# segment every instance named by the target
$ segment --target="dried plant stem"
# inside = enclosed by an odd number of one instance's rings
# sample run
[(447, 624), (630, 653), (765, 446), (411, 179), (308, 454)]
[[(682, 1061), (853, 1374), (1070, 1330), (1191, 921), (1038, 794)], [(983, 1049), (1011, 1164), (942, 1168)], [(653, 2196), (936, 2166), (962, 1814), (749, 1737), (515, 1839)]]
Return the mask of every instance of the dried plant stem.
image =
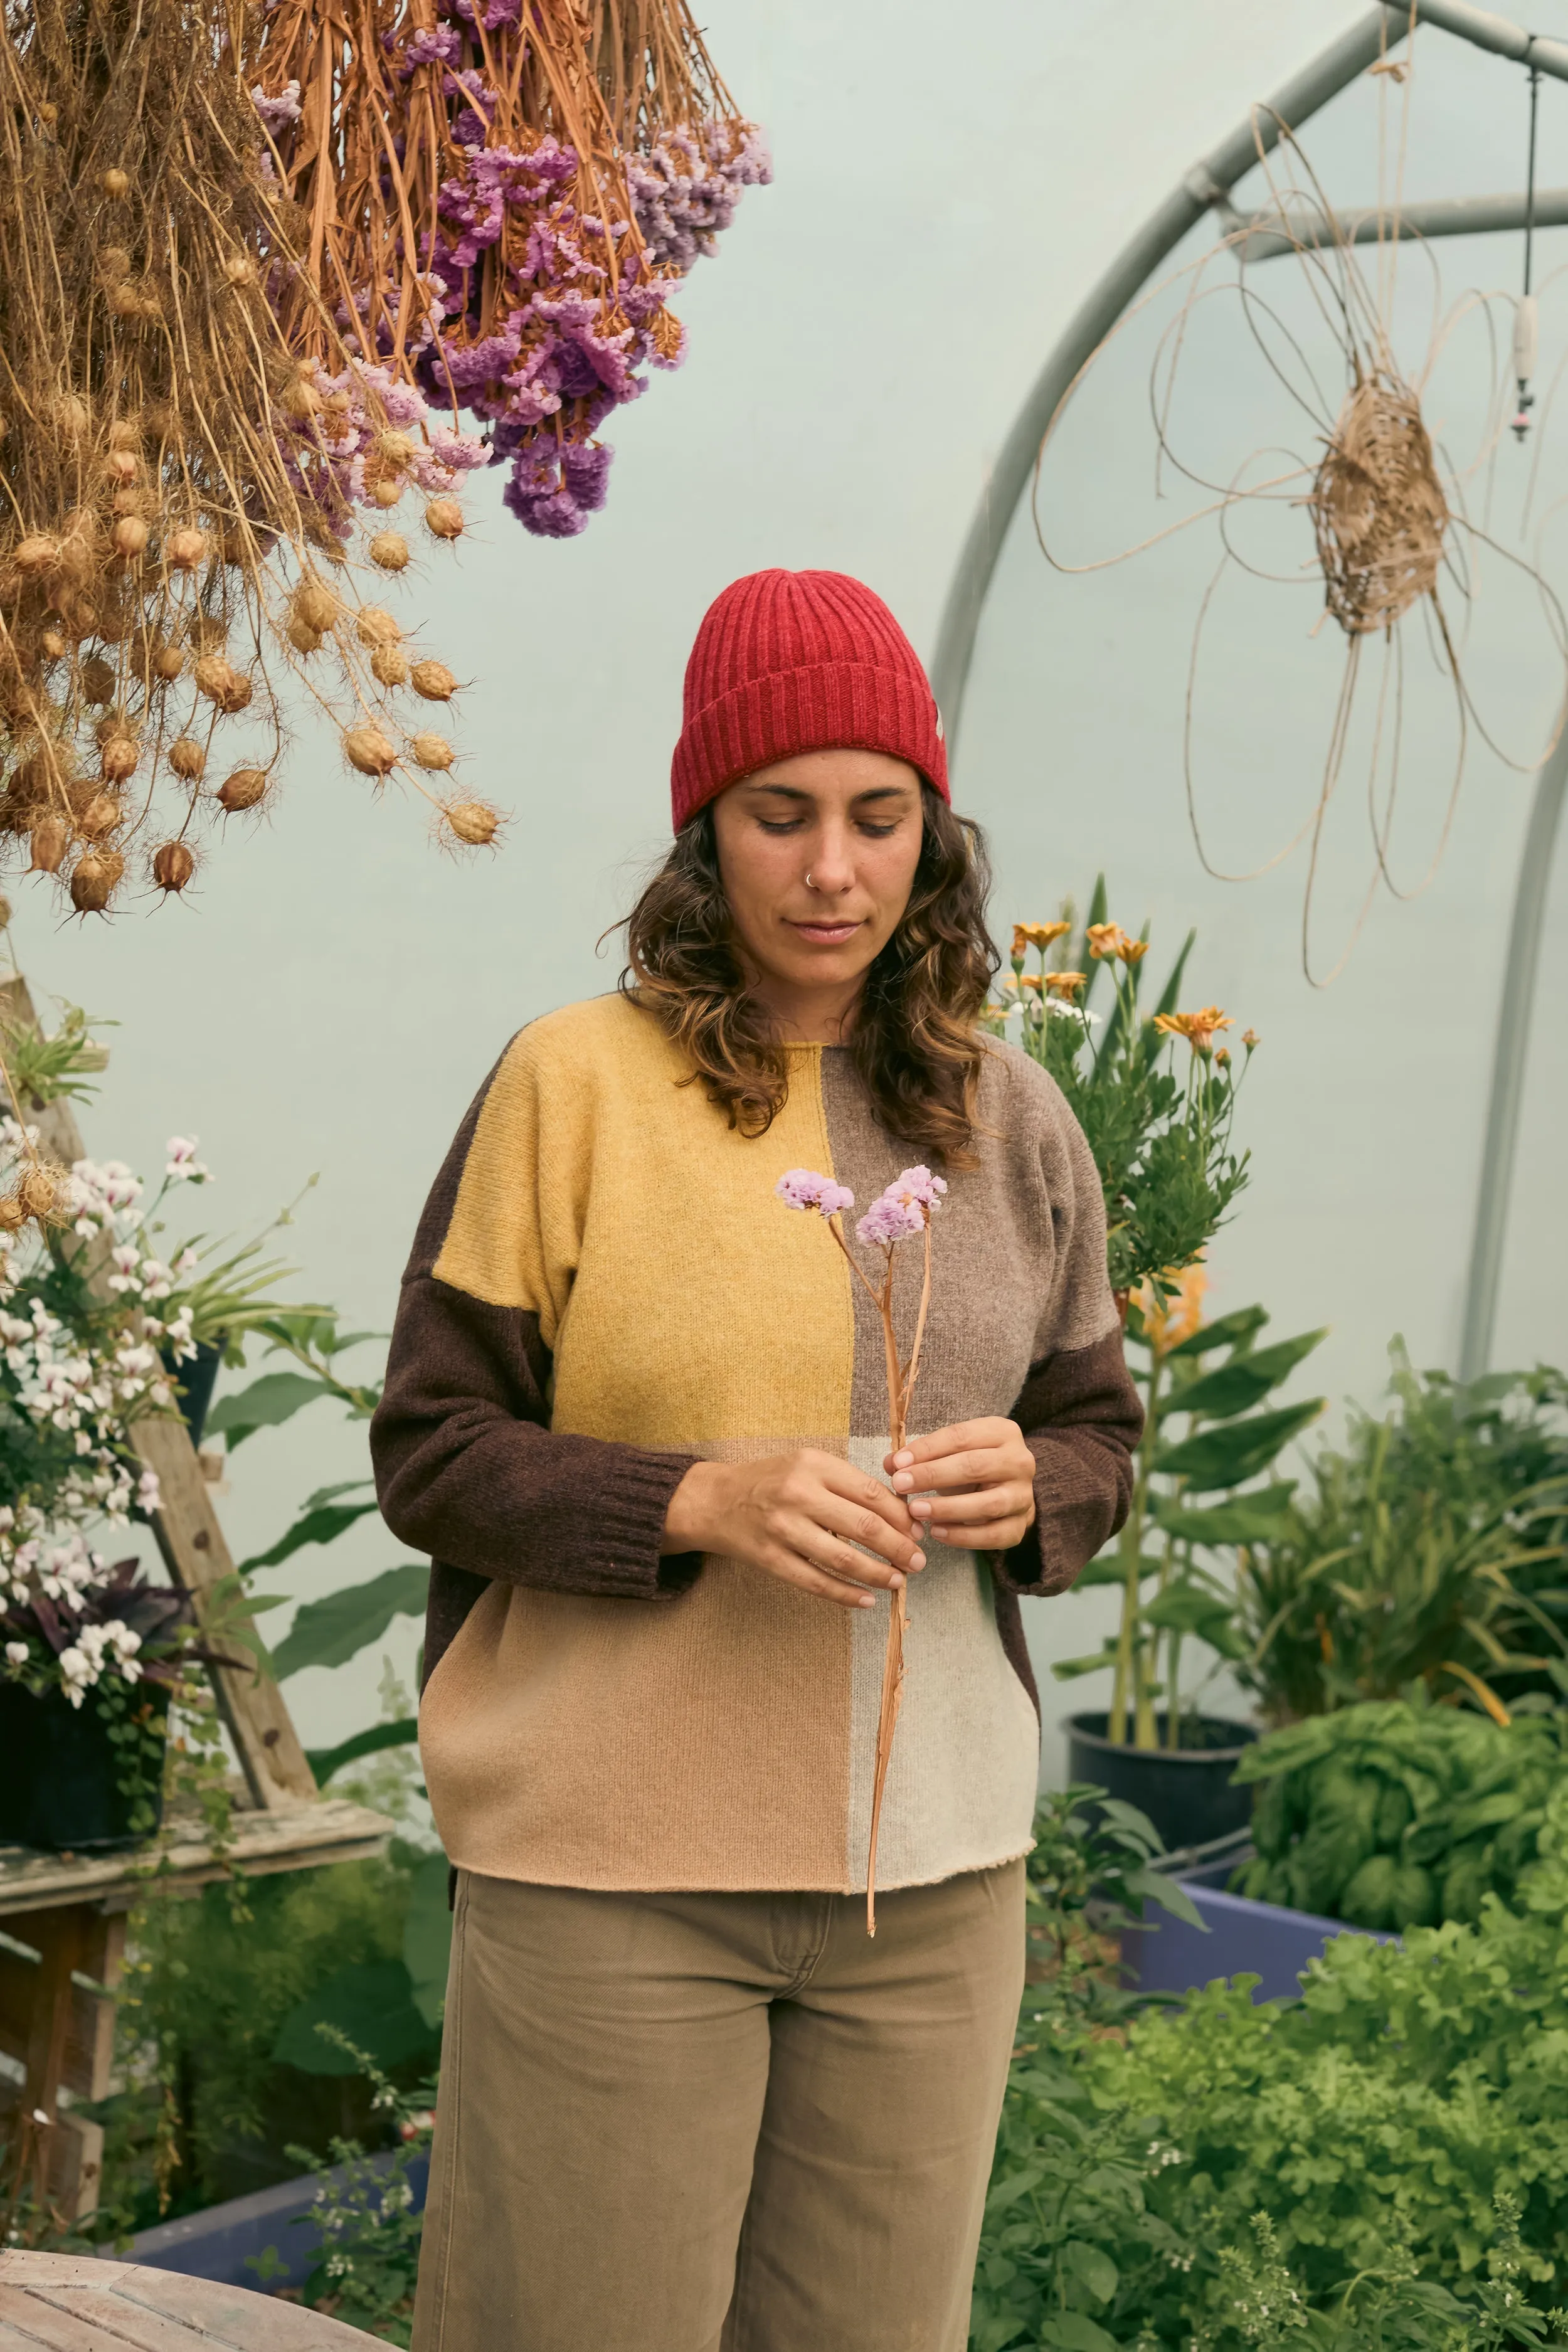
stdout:
[[(908, 1363), (900, 1365), (892, 1310), (895, 1244), (884, 1244), (885, 1273), (879, 1288), (869, 1281), (846, 1243), (836, 1216), (828, 1224), (847, 1263), (879, 1309), (883, 1332), (889, 1413), (890, 1451), (897, 1453), (906, 1444), (908, 1418), (928, 1316), (931, 1292), (931, 1224), (929, 1208), (924, 1213), (922, 1288), (915, 1335)], [(904, 1638), (908, 1624), (907, 1583), (891, 1594), (877, 1738), (868, 1864), (867, 1929), (868, 1937), (875, 1937), (876, 1865), (881, 1813), (904, 1677)]]

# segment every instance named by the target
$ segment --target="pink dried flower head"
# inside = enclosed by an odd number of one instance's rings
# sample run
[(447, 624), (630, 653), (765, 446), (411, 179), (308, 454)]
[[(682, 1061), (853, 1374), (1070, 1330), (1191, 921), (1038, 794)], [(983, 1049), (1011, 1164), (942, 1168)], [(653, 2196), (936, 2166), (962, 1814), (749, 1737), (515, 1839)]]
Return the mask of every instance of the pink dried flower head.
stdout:
[(827, 1176), (804, 1169), (795, 1169), (782, 1176), (775, 1186), (775, 1194), (790, 1208), (804, 1211), (816, 1211), (826, 1219), (854, 1206), (854, 1193)]
[(857, 1225), (857, 1234), (861, 1243), (868, 1245), (887, 1245), (903, 1238), (918, 1235), (924, 1230), (925, 1216), (921, 1207), (915, 1202), (899, 1200), (890, 1192), (885, 1192), (871, 1206)]
[(870, 1207), (857, 1227), (858, 1237), (868, 1245), (883, 1245), (921, 1234), (948, 1188), (945, 1181), (921, 1164), (904, 1170)]

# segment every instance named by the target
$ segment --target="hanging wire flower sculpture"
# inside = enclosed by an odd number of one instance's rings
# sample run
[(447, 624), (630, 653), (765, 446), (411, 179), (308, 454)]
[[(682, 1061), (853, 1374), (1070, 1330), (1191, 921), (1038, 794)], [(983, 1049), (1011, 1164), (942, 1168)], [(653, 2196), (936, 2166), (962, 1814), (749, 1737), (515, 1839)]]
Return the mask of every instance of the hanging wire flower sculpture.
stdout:
[(165, 898), (190, 886), (213, 827), (272, 798), (290, 703), (314, 704), (332, 720), (348, 766), (378, 788), (395, 774), (426, 801), (444, 845), (476, 849), (496, 838), (500, 813), (454, 782), (455, 749), (420, 713), (451, 701), (458, 681), (374, 597), (416, 560), (391, 509), (418, 499), (430, 552), (462, 537), (464, 476), (483, 463), (510, 463), (508, 501), (532, 530), (563, 537), (602, 502), (609, 455), (593, 437), (612, 407), (643, 389), (639, 365), (676, 363), (684, 338), (665, 307), (668, 287), (730, 220), (740, 187), (768, 176), (764, 152), (720, 85), (680, 2), (588, 14), (559, 1), (468, 0), (438, 16), (419, 0), (283, 0), (268, 12), (236, 0), (17, 0), (0, 35), (0, 855), (53, 878), (78, 914), (106, 911), (135, 875)]
[[(1184, 765), (1189, 818), (1200, 860), (1217, 879), (1249, 880), (1308, 845), (1301, 939), (1303, 969), (1313, 984), (1327, 984), (1346, 963), (1380, 887), (1400, 898), (1415, 898), (1436, 877), (1449, 837), (1473, 734), (1517, 773), (1537, 767), (1557, 738), (1521, 760), (1500, 748), (1471, 693), (1464, 656), (1483, 548), (1530, 578), (1538, 593), (1553, 657), (1568, 682), (1568, 620), (1540, 568), (1500, 543), (1468, 509), (1475, 484), (1489, 498), (1492, 463), (1505, 434), (1529, 424), (1520, 352), (1535, 341), (1534, 298), (1467, 292), (1442, 313), (1435, 292), (1432, 331), (1420, 365), (1406, 373), (1397, 349), (1394, 302), (1401, 241), (1416, 241), (1403, 212), (1403, 172), (1413, 80), (1408, 59), (1397, 66), (1374, 65), (1386, 109), (1391, 84), (1402, 87), (1396, 136), (1384, 124), (1379, 153), (1396, 157), (1392, 192), (1379, 198), (1377, 243), (1358, 247), (1352, 221), (1335, 213), (1288, 124), (1270, 114), (1291, 179), (1282, 177), (1260, 134), (1266, 110), (1255, 114), (1258, 156), (1269, 190), (1269, 205), (1136, 305), (1082, 369), (1051, 419), (1036, 466), (1033, 512), (1040, 549), (1056, 570), (1074, 573), (1107, 569), (1204, 520), (1215, 524), (1222, 552), (1198, 604), (1185, 697)], [(1342, 632), (1345, 654), (1321, 771), (1308, 814), (1281, 850), (1248, 873), (1228, 871), (1212, 860), (1200, 818), (1194, 740), (1201, 664), (1218, 593), (1234, 569), (1264, 582), (1320, 584), (1323, 612)], [(1107, 559), (1069, 564), (1047, 540), (1046, 452), (1074, 394), (1126, 327), (1173, 285), (1185, 281), (1184, 299), (1159, 340), (1149, 380), (1159, 495), (1168, 470), (1204, 492), (1210, 503)], [(1235, 300), (1248, 337), (1310, 432), (1307, 446), (1251, 452), (1223, 479), (1177, 449), (1171, 416), (1183, 360), (1190, 356), (1199, 309), (1216, 296)], [(1419, 672), (1409, 645), (1413, 630), (1452, 702), (1457, 748), (1434, 855), (1414, 885), (1397, 879), (1392, 848), (1409, 692)], [(1365, 777), (1373, 866), (1346, 947), (1320, 977), (1311, 919), (1329, 811), (1345, 777), (1358, 728), (1370, 735)], [(1432, 437), (1422, 406), (1434, 368), (1464, 321), (1478, 318), (1490, 337), (1489, 383), (1478, 450), (1462, 467)], [(1271, 570), (1241, 543), (1243, 517), (1267, 508), (1306, 518), (1312, 541), (1295, 572)], [(1273, 252), (1289, 251), (1305, 284), (1310, 328), (1298, 329), (1257, 287), (1248, 257), (1260, 233)], [(1311, 341), (1326, 338), (1342, 374), (1337, 396)], [(1373, 712), (1357, 712), (1363, 670), (1375, 664)], [(1497, 334), (1498, 313), (1516, 314), (1515, 334)], [(1235, 275), (1209, 283), (1215, 262), (1232, 260)]]

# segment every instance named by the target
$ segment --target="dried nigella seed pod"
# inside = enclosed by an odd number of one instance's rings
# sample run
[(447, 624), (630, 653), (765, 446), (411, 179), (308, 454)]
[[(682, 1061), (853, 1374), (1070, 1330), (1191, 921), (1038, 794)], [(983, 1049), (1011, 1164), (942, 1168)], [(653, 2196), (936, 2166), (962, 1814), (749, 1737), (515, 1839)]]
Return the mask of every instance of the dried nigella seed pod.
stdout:
[(476, 801), (445, 803), (440, 811), (441, 820), (458, 842), (468, 846), (483, 846), (492, 843), (500, 825), (499, 813), (486, 803)]
[(158, 887), (165, 893), (182, 892), (194, 876), (195, 862), (194, 854), (184, 841), (171, 841), (162, 845), (154, 851), (151, 863), (153, 879)]
[(198, 782), (205, 771), (205, 753), (202, 746), (189, 736), (182, 736), (170, 746), (167, 756), (169, 764), (174, 772), (184, 782)]
[(436, 701), (447, 701), (458, 688), (454, 674), (441, 663), (433, 659), (424, 659), (415, 665), (411, 673), (411, 682), (416, 693), (425, 698)]
[(124, 872), (124, 858), (114, 849), (94, 847), (79, 857), (70, 877), (69, 889), (73, 905), (79, 913), (104, 912)]
[(416, 761), (423, 769), (433, 772), (444, 772), (453, 765), (455, 756), (450, 743), (440, 735), (431, 732), (420, 732), (410, 738), (409, 748)]
[(258, 806), (266, 795), (268, 783), (268, 772), (259, 769), (238, 769), (229, 776), (216, 796), (220, 805), (229, 814), (244, 812)]
[(363, 726), (347, 731), (343, 738), (344, 751), (352, 765), (362, 773), (379, 778), (390, 773), (396, 763), (396, 753), (394, 746), (383, 731), (375, 726)]

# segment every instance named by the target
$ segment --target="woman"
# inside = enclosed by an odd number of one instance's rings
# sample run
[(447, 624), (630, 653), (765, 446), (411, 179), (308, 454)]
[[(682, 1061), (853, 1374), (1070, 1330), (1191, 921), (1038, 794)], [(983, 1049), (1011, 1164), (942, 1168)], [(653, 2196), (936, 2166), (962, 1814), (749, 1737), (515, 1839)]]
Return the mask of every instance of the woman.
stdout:
[[(468, 1115), (428, 1202), (405, 1283), (374, 1445), (384, 1515), (398, 1537), (433, 1553), (420, 1740), (433, 1810), (458, 1880), (443, 2071), (414, 2342), (432, 2352), (962, 2352), (982, 2205), (1022, 1984), (1024, 1870), (1037, 1785), (1037, 1710), (1016, 1596), (1062, 1591), (1122, 1520), (1140, 1419), (1107, 1283), (1101, 1191), (1084, 1139), (1045, 1073), (974, 1027), (996, 960), (985, 931), (984, 845), (950, 810), (940, 718), (918, 659), (884, 604), (842, 575), (771, 572), (734, 583), (707, 614), (689, 663), (672, 782), (675, 847), (631, 915), (622, 992), (541, 1018), (514, 1038)], [(943, 1169), (931, 1313), (908, 1449), (889, 1454), (880, 1323), (818, 1219), (784, 1214), (773, 1188), (795, 1165), (830, 1172), (865, 1204), (912, 1160)], [(880, 1825), (877, 1937), (867, 1937), (864, 1889), (888, 1592), (912, 1578), (905, 1689)], [(920, 1275), (909, 1265), (896, 1300), (907, 1345)]]

